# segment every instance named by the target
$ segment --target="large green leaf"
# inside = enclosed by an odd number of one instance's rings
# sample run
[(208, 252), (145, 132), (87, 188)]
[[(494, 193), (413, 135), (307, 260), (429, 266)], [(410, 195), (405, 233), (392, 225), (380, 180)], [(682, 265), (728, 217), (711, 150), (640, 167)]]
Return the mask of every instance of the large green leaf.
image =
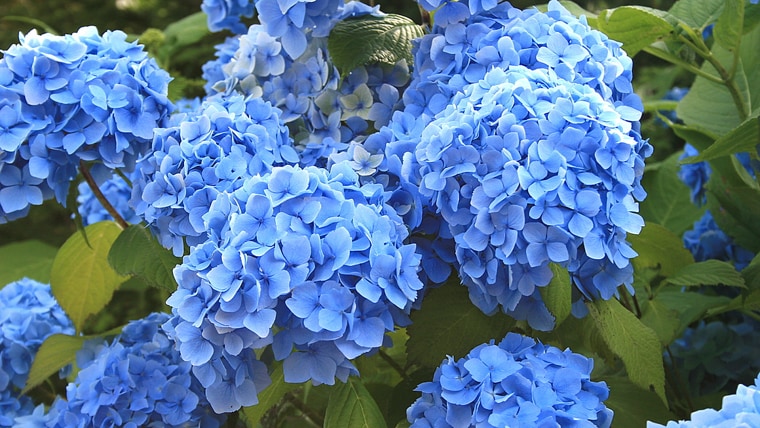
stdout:
[(123, 231), (115, 241), (108, 255), (108, 260), (115, 271), (122, 275), (135, 275), (144, 280), (147, 284), (173, 292), (177, 287), (172, 271), (181, 261), (159, 243), (155, 237), (144, 227), (139, 225), (132, 225)]
[(329, 54), (334, 64), (342, 74), (348, 73), (356, 67), (372, 63), (394, 64), (401, 59), (406, 59), (409, 64), (414, 63), (411, 54), (411, 40), (420, 37), (424, 34), (423, 28), (405, 16), (393, 14), (388, 14), (382, 17), (367, 15), (357, 18), (348, 19), (338, 22), (328, 36), (328, 48)]
[(633, 249), (638, 253), (637, 257), (633, 259), (634, 268), (659, 268), (662, 275), (667, 277), (672, 275), (685, 266), (694, 263), (693, 255), (684, 248), (683, 244), (680, 238), (672, 232), (659, 224), (651, 223), (646, 223), (640, 234), (636, 235), (629, 235), (628, 239), (632, 245)]
[(56, 248), (37, 240), (27, 240), (29, 241), (16, 242), (0, 246), (0, 288), (12, 282), (26, 277), (44, 283), (49, 283), (50, 279), (50, 272), (57, 250)]
[(592, 301), (587, 305), (590, 314), (599, 328), (599, 332), (611, 351), (623, 361), (629, 378), (634, 384), (646, 390), (654, 391), (664, 403), (667, 403), (664, 387), (665, 381), (661, 343), (656, 333), (650, 328), (645, 325), (632, 313), (626, 309), (616, 299)]
[(647, 198), (640, 204), (640, 213), (647, 222), (659, 224), (680, 237), (684, 231), (692, 228), (695, 221), (700, 220), (705, 208), (699, 208), (691, 203), (689, 189), (680, 179), (677, 174), (680, 168), (678, 158), (681, 153), (677, 153), (658, 164), (658, 168), (645, 171), (642, 181), (642, 185), (647, 191)]
[(161, 57), (167, 57), (188, 46), (199, 41), (205, 36), (210, 33), (207, 22), (207, 15), (202, 12), (197, 12), (181, 19), (167, 26), (163, 33), (165, 38), (164, 43), (160, 51)]
[(571, 313), (572, 305), (572, 286), (570, 276), (567, 269), (555, 263), (549, 263), (553, 274), (552, 280), (547, 286), (538, 288), (545, 304), (550, 313), (555, 317), (555, 327), (562, 323)]
[(684, 163), (694, 163), (702, 161), (707, 161), (742, 152), (753, 152), (760, 141), (760, 117), (754, 117), (747, 120), (737, 127), (730, 131), (722, 137), (717, 139), (714, 143), (701, 152), (696, 156), (684, 159)]
[(722, 175), (718, 176), (714, 170), (713, 177), (708, 184), (708, 208), (719, 227), (726, 233), (733, 238), (737, 244), (755, 253), (760, 252), (760, 190), (748, 187), (742, 184), (732, 185), (725, 182)]
[(430, 291), (423, 301), (422, 308), (411, 314), (412, 323), (407, 329), (409, 337), (407, 344), (408, 363), (429, 367), (437, 367), (448, 354), (457, 358), (463, 357), (474, 347), (489, 340), (503, 338), (515, 323), (512, 319), (501, 313), (497, 313), (491, 316), (486, 315), (470, 301), (467, 290), (464, 286), (448, 283), (441, 287)]
[(708, 260), (685, 266), (675, 274), (667, 278), (667, 282), (677, 286), (691, 286), (714, 285), (721, 285), (745, 288), (744, 280), (741, 275), (732, 264), (717, 260)]
[(741, 273), (744, 279), (748, 289), (753, 290), (760, 289), (760, 253), (753, 258), (749, 265), (744, 268)]
[(108, 263), (107, 258), (109, 250), (121, 231), (117, 223), (105, 221), (93, 224), (85, 227), (86, 241), (83, 233), (75, 233), (60, 248), (53, 263), (50, 280), (52, 293), (74, 324), (79, 332), (88, 317), (98, 312), (106, 306), (116, 289), (128, 278), (115, 272)]
[(258, 394), (258, 404), (242, 408), (241, 415), (247, 427), (253, 427), (258, 426), (262, 418), (270, 408), (279, 403), (284, 396), (289, 392), (301, 386), (300, 384), (285, 383), (284, 379), (284, 375), (282, 363), (276, 363), (276, 366), (270, 376), (271, 380), (271, 384)]
[(381, 428), (387, 425), (377, 404), (359, 378), (349, 377), (348, 381), (343, 384), (339, 383), (333, 386), (326, 411), (324, 423), (324, 428), (343, 428), (347, 427), (366, 428)]
[(664, 424), (675, 418), (655, 393), (641, 388), (637, 386), (624, 377), (616, 376), (610, 376), (603, 379), (607, 384), (610, 390), (610, 396), (605, 402), (606, 406), (614, 411), (613, 427), (618, 428), (639, 428), (646, 427), (648, 421)]
[(650, 300), (644, 302), (643, 307), (642, 322), (656, 332), (663, 345), (667, 345), (682, 335), (685, 329), (694, 322), (704, 317), (709, 310), (723, 307), (731, 302), (730, 298), (723, 296), (713, 296), (694, 291), (682, 291), (678, 288), (670, 287), (661, 290)]
[(717, 43), (725, 49), (732, 52), (737, 52), (740, 45), (743, 32), (744, 10), (745, 0), (725, 0), (725, 5), (715, 26), (713, 34)]
[(611, 38), (622, 43), (625, 50), (632, 57), (639, 51), (657, 41), (668, 37), (675, 29), (676, 21), (665, 12), (641, 6), (623, 6), (600, 12), (597, 19), (597, 27)]
[[(685, 124), (691, 126), (697, 126), (710, 131), (719, 137), (727, 134), (740, 125), (748, 117), (741, 117), (738, 108), (727, 86), (709, 80), (699, 75), (685, 97), (681, 100), (676, 111)], [(739, 95), (742, 99), (741, 103), (748, 112), (760, 105), (760, 55), (757, 55), (757, 47), (760, 43), (760, 26), (742, 37), (739, 53), (738, 64), (734, 77)], [(713, 54), (726, 70), (730, 72), (734, 67), (734, 54), (717, 44), (713, 49)], [(706, 61), (701, 70), (707, 73), (720, 78), (719, 73)]]
[(719, 17), (723, 9), (724, 0), (677, 0), (668, 12), (689, 26), (698, 29), (702, 29), (715, 22)]

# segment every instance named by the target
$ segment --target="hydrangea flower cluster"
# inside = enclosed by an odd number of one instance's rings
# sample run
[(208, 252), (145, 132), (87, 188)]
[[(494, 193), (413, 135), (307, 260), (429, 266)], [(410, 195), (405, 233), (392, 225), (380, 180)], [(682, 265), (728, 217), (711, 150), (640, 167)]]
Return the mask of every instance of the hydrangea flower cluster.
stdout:
[(0, 427), (14, 426), (14, 417), (31, 414), (34, 409), (34, 405), (29, 397), (19, 395), (25, 385), (34, 357), (45, 339), (54, 334), (74, 334), (73, 325), (51, 293), (50, 286), (25, 278), (4, 286), (0, 291)]
[(214, 31), (230, 30), (234, 33), (240, 34), (246, 32), (246, 26), (241, 22), (241, 18), (251, 18), (254, 14), (254, 0), (203, 0), (201, 7), (202, 11), (207, 14), (207, 23), (209, 30)]
[(717, 410), (710, 408), (699, 410), (692, 413), (691, 420), (671, 421), (664, 425), (652, 422), (647, 422), (647, 428), (718, 428), (755, 427), (760, 426), (760, 374), (755, 379), (753, 386), (739, 385), (734, 394), (724, 396), (721, 409)]
[(275, 359), (283, 361), (285, 381), (295, 383), (333, 384), (336, 378), (344, 380), (356, 370), (349, 360), (377, 349), (385, 344), (385, 333), (409, 323), (407, 314), (423, 284), (417, 277), (420, 261), (414, 245), (403, 244), (408, 232), (393, 210), (384, 205), (381, 185), (358, 186), (358, 177), (347, 162), (333, 165), (329, 172), (323, 168), (290, 166), (276, 167), (268, 174), (249, 178), (242, 187), (231, 193), (220, 193), (203, 219), (209, 234), (207, 241), (194, 247), (174, 273), (180, 288), (166, 301), (173, 308), (172, 335), (178, 343), (182, 357), (193, 365), (194, 372), (206, 389), (208, 398), (216, 412), (227, 412), (256, 403), (256, 393), (269, 383), (263, 363), (256, 361), (254, 351), (271, 344)]
[[(377, 8), (372, 8), (357, 2), (349, 2), (338, 7), (331, 2), (295, 2), (290, 11), (306, 6), (308, 19), (324, 21), (311, 30), (302, 31), (295, 25), (286, 25), (292, 17), (283, 16), (282, 8), (276, 6), (277, 0), (256, 2), (260, 12), (261, 25), (254, 25), (236, 41), (228, 41), (218, 46), (217, 59), (204, 65), (204, 74), (209, 80), (210, 93), (227, 93), (236, 92), (264, 98), (283, 111), (283, 119), (288, 125), (302, 158), (301, 165), (324, 165), (326, 159), (332, 152), (345, 150), (348, 142), (361, 139), (389, 121), (392, 112), (401, 105), (400, 96), (409, 80), (409, 69), (403, 59), (393, 66), (376, 64), (359, 67), (342, 78), (329, 59), (326, 47), (326, 37), (336, 22), (351, 17), (366, 15), (383, 16)], [(312, 16), (308, 8), (327, 8)], [(232, 58), (227, 52), (236, 49)]]
[(166, 128), (156, 128), (151, 153), (139, 162), (132, 185), (132, 196), (130, 202), (137, 215), (147, 221), (164, 246), (173, 249), (175, 255), (183, 255), (186, 244), (194, 245), (205, 240), (206, 231), (202, 218), (219, 192), (236, 190), (248, 177), (269, 172), (273, 166), (297, 163), (299, 158), (291, 143), (288, 132), (280, 117), (280, 111), (261, 99), (234, 94), (226, 97), (218, 96), (206, 98), (197, 111), (174, 114)]
[(169, 314), (155, 313), (143, 319), (130, 322), (113, 341), (85, 347), (77, 362), (80, 368), (75, 380), (67, 386), (66, 399), (57, 399), (48, 413), (46, 426), (50, 428), (78, 426), (150, 426), (183, 427), (191, 426), (220, 427), (227, 416), (214, 414), (205, 398), (201, 383), (191, 374), (191, 364), (181, 359), (173, 343), (162, 329), (162, 324), (168, 321)]
[(76, 176), (79, 161), (100, 161), (106, 168), (133, 168), (136, 159), (149, 148), (154, 129), (162, 123), (173, 107), (166, 96), (170, 76), (149, 58), (141, 45), (126, 41), (126, 33), (111, 30), (100, 35), (95, 27), (85, 27), (73, 34), (64, 36), (40, 35), (33, 31), (20, 38), (20, 44), (11, 46), (0, 61), (0, 222), (22, 217), (27, 213), (30, 205), (37, 205), (54, 196), (64, 204), (70, 181)]
[(457, 361), (449, 356), (436, 370), (432, 382), (420, 384), (416, 390), (423, 394), (407, 410), (407, 418), (413, 428), (430, 427), (524, 427), (549, 426), (574, 427), (609, 427), (614, 413), (603, 404), (610, 394), (606, 383), (590, 381), (590, 374), (593, 367), (593, 360), (567, 350), (563, 351), (515, 333), (510, 333), (497, 345), (492, 341), (474, 348), (467, 356)]
[(684, 379), (688, 380), (690, 391), (695, 397), (714, 393), (724, 389), (728, 384), (731, 388), (754, 377), (760, 370), (760, 361), (756, 358), (760, 353), (760, 322), (743, 314), (732, 314), (727, 319), (707, 322), (701, 321), (693, 327), (687, 328), (683, 335), (669, 346), (670, 352), (664, 356), (666, 363), (677, 366)]

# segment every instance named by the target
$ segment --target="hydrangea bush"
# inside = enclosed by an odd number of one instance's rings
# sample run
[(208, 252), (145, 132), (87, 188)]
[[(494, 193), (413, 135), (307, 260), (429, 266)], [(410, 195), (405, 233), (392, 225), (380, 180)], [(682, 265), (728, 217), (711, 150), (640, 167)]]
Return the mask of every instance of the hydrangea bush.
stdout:
[[(668, 12), (634, 5), (592, 12), (565, 1), (520, 10), (503, 0), (419, 0), (422, 22), (355, 1), (203, 0), (201, 10), (180, 25), (136, 37), (89, 27), (64, 36), (27, 32), (0, 59), (0, 222), (12, 224), (49, 198), (65, 205), (82, 228), (57, 249), (33, 240), (0, 245), (0, 304), (0, 426), (328, 426), (394, 427), (731, 426), (758, 422), (756, 378), (760, 284), (760, 186), (758, 180), (757, 46), (760, 36), (757, 1), (678, 0)], [(201, 69), (203, 97), (189, 98), (188, 78), (169, 68), (166, 53), (193, 49), (204, 40), (198, 32), (225, 32)], [(633, 61), (650, 55), (680, 67), (683, 82), (661, 82), (668, 94), (636, 89)], [(666, 124), (675, 144), (646, 139), (651, 124)]]

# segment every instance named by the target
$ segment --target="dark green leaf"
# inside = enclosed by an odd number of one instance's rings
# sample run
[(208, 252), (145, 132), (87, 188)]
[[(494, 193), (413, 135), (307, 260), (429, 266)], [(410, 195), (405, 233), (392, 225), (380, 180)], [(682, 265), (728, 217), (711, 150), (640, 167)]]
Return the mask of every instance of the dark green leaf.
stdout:
[(642, 185), (648, 192), (647, 198), (640, 204), (640, 213), (647, 222), (659, 224), (680, 237), (684, 231), (692, 228), (695, 221), (700, 220), (705, 208), (699, 208), (690, 202), (689, 188), (680, 179), (677, 174), (680, 168), (678, 162), (679, 152), (658, 164), (658, 169), (645, 171), (642, 181)]
[(374, 428), (385, 427), (386, 423), (376, 402), (359, 379), (355, 377), (350, 377), (346, 383), (339, 383), (333, 386), (326, 411), (324, 423), (324, 428), (343, 428), (347, 427), (366, 428)]
[(708, 317), (731, 311), (760, 311), (760, 289), (754, 289), (733, 299), (724, 306), (711, 308), (707, 312)]
[(735, 243), (755, 253), (760, 252), (760, 190), (744, 186), (743, 184), (733, 185), (728, 184), (713, 169), (713, 176), (708, 184), (708, 207), (717, 225), (726, 233), (734, 239)]
[(357, 67), (372, 63), (393, 64), (402, 59), (406, 59), (409, 64), (414, 63), (411, 54), (411, 40), (420, 37), (424, 34), (422, 27), (416, 24), (410, 19), (401, 15), (389, 14), (383, 17), (378, 17), (367, 15), (353, 19), (348, 19), (338, 22), (332, 30), (328, 38), (328, 51), (333, 62), (343, 75)]
[(675, 20), (665, 12), (641, 6), (622, 6), (617, 8), (600, 12), (597, 21), (597, 27), (611, 38), (622, 43), (628, 55), (632, 57), (639, 51), (657, 41), (668, 37), (675, 29)]
[(42, 283), (49, 283), (50, 279), (50, 272), (57, 250), (56, 248), (37, 240), (28, 240), (0, 246), (0, 288), (12, 282), (26, 277)]
[(724, 0), (680, 0), (676, 1), (668, 12), (689, 26), (700, 30), (715, 22), (720, 15), (724, 4)]
[(108, 255), (108, 260), (115, 271), (122, 275), (135, 275), (144, 280), (147, 284), (173, 292), (177, 287), (172, 271), (181, 261), (168, 250), (160, 245), (156, 238), (144, 227), (139, 225), (132, 225), (123, 231), (115, 241)]
[(617, 428), (639, 428), (646, 427), (648, 421), (664, 424), (675, 418), (655, 393), (641, 388), (630, 382), (627, 378), (618, 376), (610, 376), (603, 379), (607, 384), (610, 390), (610, 396), (605, 402), (606, 406), (614, 411), (613, 425)]
[(702, 151), (696, 156), (684, 159), (683, 163), (693, 163), (711, 160), (721, 157), (743, 152), (754, 152), (755, 148), (760, 142), (760, 117), (753, 117), (744, 122), (724, 136), (718, 139), (706, 149)]
[(555, 263), (550, 263), (550, 267), (552, 271), (553, 275), (551, 282), (545, 287), (539, 287), (540, 294), (549, 311), (555, 318), (555, 327), (562, 323), (571, 313), (572, 303), (572, 286), (569, 273), (567, 269)]
[(173, 51), (185, 46), (190, 45), (199, 41), (206, 35), (210, 33), (207, 22), (207, 15), (202, 12), (196, 12), (167, 26), (163, 32), (166, 39), (166, 45), (169, 50)]
[(103, 309), (110, 300), (115, 290), (128, 278), (120, 275), (112, 269), (107, 260), (108, 252), (121, 231), (117, 223), (105, 221), (87, 226), (84, 231), (89, 242), (86, 242), (83, 234), (78, 232), (71, 236), (59, 250), (53, 263), (50, 279), (52, 293), (74, 324), (79, 332), (87, 318)]
[(720, 285), (745, 288), (744, 280), (739, 272), (729, 263), (717, 260), (708, 260), (685, 266), (672, 276), (667, 279), (667, 282), (677, 286)]
[(623, 361), (629, 378), (634, 384), (646, 390), (653, 391), (659, 396), (663, 403), (667, 403), (664, 388), (665, 381), (661, 343), (656, 333), (650, 328), (645, 325), (632, 313), (623, 307), (618, 300), (613, 299), (608, 301), (600, 300), (588, 303), (589, 312), (599, 328), (599, 332), (611, 351)]
[(411, 315), (412, 323), (407, 329), (408, 335), (407, 350), (409, 363), (429, 367), (437, 367), (448, 354), (457, 358), (464, 357), (473, 347), (493, 339), (501, 339), (515, 325), (512, 319), (501, 313), (490, 316), (486, 315), (470, 301), (466, 287), (452, 283), (448, 283), (441, 287), (430, 291), (423, 301), (422, 308)]
[(679, 312), (680, 322), (679, 328), (675, 336), (679, 338), (687, 326), (704, 317), (711, 309), (723, 307), (732, 300), (724, 296), (713, 296), (690, 290), (682, 291), (678, 289), (669, 288), (661, 291), (652, 299), (665, 307)]
[(716, 24), (713, 32), (716, 42), (729, 51), (736, 52), (739, 48), (743, 32), (742, 26), (744, 18), (744, 8), (745, 0), (725, 0), (725, 5)]
[(248, 427), (256, 427), (260, 423), (261, 419), (270, 408), (279, 403), (284, 396), (289, 392), (301, 386), (300, 384), (285, 383), (284, 378), (284, 373), (281, 363), (277, 363), (275, 368), (270, 376), (271, 380), (271, 384), (258, 394), (258, 403), (252, 406), (244, 407), (241, 411), (242, 418)]
[(643, 312), (641, 319), (642, 323), (652, 329), (657, 335), (662, 345), (665, 346), (669, 344), (677, 338), (681, 325), (680, 313), (659, 300), (653, 300), (647, 303), (646, 309)]
[(744, 279), (748, 289), (753, 290), (760, 289), (760, 253), (753, 258), (753, 259), (748, 266), (743, 269), (741, 273)]
[(680, 238), (672, 232), (660, 225), (653, 223), (646, 223), (646, 224), (639, 235), (628, 235), (628, 239), (634, 250), (638, 253), (637, 257), (632, 260), (635, 268), (659, 267), (662, 275), (667, 277), (672, 275), (685, 266), (694, 263), (693, 257), (689, 251), (685, 249)]
[(760, 5), (746, 5), (745, 10), (743, 28), (743, 34), (746, 34), (754, 30), (760, 23)]

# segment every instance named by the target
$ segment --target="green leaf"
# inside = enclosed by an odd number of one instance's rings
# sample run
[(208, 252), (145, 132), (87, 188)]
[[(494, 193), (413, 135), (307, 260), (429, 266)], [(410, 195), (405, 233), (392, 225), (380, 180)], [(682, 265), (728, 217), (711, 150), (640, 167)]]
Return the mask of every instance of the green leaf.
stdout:
[(372, 63), (394, 64), (401, 59), (406, 59), (409, 64), (413, 64), (413, 58), (411, 54), (411, 40), (420, 37), (424, 34), (423, 28), (405, 16), (393, 14), (388, 14), (383, 17), (378, 17), (367, 15), (353, 19), (348, 19), (338, 22), (328, 36), (328, 51), (333, 62), (343, 75), (357, 67)]
[(660, 340), (655, 332), (644, 324), (632, 313), (623, 307), (618, 300), (597, 300), (588, 304), (589, 312), (599, 328), (600, 333), (612, 352), (623, 360), (629, 378), (634, 384), (646, 390), (653, 391), (659, 396), (663, 403), (667, 403), (664, 387), (665, 379)]
[[(710, 131), (719, 137), (727, 134), (741, 125), (745, 118), (741, 117), (731, 94), (725, 85), (713, 82), (699, 75), (695, 80), (688, 93), (680, 102), (676, 111), (678, 116), (689, 126), (696, 126)], [(757, 55), (756, 48), (760, 43), (760, 26), (742, 38), (739, 54), (738, 67), (735, 71), (735, 78), (744, 108), (760, 105), (760, 55)], [(734, 54), (718, 45), (713, 47), (713, 54), (726, 70), (734, 69)], [(701, 70), (719, 78), (718, 72), (706, 61)], [(700, 146), (700, 150), (706, 149)]]
[(695, 163), (703, 161), (707, 161), (741, 152), (753, 152), (760, 141), (760, 117), (754, 117), (747, 120), (737, 127), (732, 130), (722, 137), (718, 139), (706, 149), (695, 156), (684, 159), (683, 163)]
[(57, 250), (56, 248), (37, 240), (29, 240), (27, 241), (16, 242), (0, 246), (0, 288), (10, 283), (26, 277), (42, 283), (49, 283), (50, 279), (50, 272)]
[(753, 290), (760, 289), (760, 253), (753, 258), (753, 259), (741, 272), (741, 274), (744, 279), (748, 289)]
[(676, 332), (676, 337), (680, 337), (687, 326), (704, 317), (711, 309), (723, 307), (733, 299), (723, 296), (713, 296), (690, 290), (682, 291), (679, 289), (669, 288), (661, 291), (656, 295), (650, 303), (655, 302), (661, 304), (661, 307), (672, 309), (678, 312), (680, 320), (679, 328)]
[(60, 248), (53, 263), (50, 280), (52, 293), (73, 322), (79, 332), (88, 317), (102, 310), (110, 300), (114, 292), (127, 278), (116, 273), (108, 264), (107, 257), (109, 249), (122, 230), (113, 222), (100, 222), (87, 226), (84, 230), (89, 242), (89, 246), (82, 233), (75, 233)]
[(678, 271), (675, 275), (667, 278), (667, 282), (677, 286), (720, 285), (745, 288), (744, 280), (739, 272), (729, 263), (717, 260), (707, 260), (686, 266)]
[(275, 368), (270, 376), (271, 380), (271, 384), (258, 394), (258, 404), (243, 408), (241, 412), (242, 417), (247, 426), (252, 427), (258, 426), (259, 423), (268, 410), (280, 402), (283, 397), (289, 392), (300, 387), (300, 384), (285, 383), (284, 378), (284, 372), (282, 367), (282, 363), (277, 363)]
[(422, 308), (411, 314), (412, 323), (407, 329), (409, 337), (407, 344), (408, 363), (429, 367), (437, 367), (447, 355), (462, 358), (474, 347), (492, 339), (504, 337), (514, 324), (512, 319), (501, 313), (488, 316), (470, 302), (466, 287), (452, 283), (448, 283), (441, 287), (430, 291), (423, 301)]
[(639, 51), (657, 41), (669, 37), (675, 29), (675, 20), (665, 12), (655, 9), (639, 6), (623, 6), (600, 12), (597, 21), (597, 27), (609, 37), (622, 43), (626, 52), (632, 57)]
[(725, 4), (718, 20), (715, 26), (713, 34), (717, 43), (725, 49), (732, 52), (736, 52), (740, 45), (743, 32), (744, 10), (745, 0), (725, 0)]
[(628, 239), (634, 249), (639, 255), (633, 259), (634, 267), (638, 269), (645, 268), (659, 268), (662, 275), (667, 277), (672, 275), (685, 266), (694, 263), (693, 255), (685, 249), (680, 238), (671, 231), (660, 225), (647, 222), (639, 235), (628, 235)]
[(607, 384), (610, 390), (609, 398), (605, 401), (605, 405), (614, 411), (614, 428), (639, 428), (646, 427), (648, 421), (664, 424), (671, 420), (676, 419), (655, 393), (638, 387), (625, 377), (617, 376), (610, 376), (603, 379)]
[(722, 175), (718, 175), (714, 168), (713, 175), (708, 184), (708, 208), (712, 214), (715, 221), (722, 230), (734, 239), (735, 243), (755, 253), (760, 252), (760, 190), (747, 187), (743, 184), (728, 184)]
[(562, 323), (571, 313), (572, 303), (572, 286), (569, 273), (567, 269), (555, 263), (550, 263), (550, 268), (553, 274), (551, 282), (546, 287), (538, 287), (543, 300), (550, 313), (555, 317), (555, 327)]
[(202, 12), (196, 12), (168, 25), (163, 32), (165, 37), (165, 43), (166, 49), (173, 51), (200, 41), (206, 35), (210, 33), (207, 22), (207, 15)]
[(724, 4), (724, 0), (679, 0), (670, 8), (669, 13), (685, 23), (689, 26), (701, 30), (716, 21), (720, 15)]
[(108, 261), (117, 273), (124, 275), (134, 275), (140, 277), (148, 284), (172, 292), (176, 290), (177, 285), (173, 275), (173, 269), (182, 261), (159, 243), (155, 237), (144, 227), (139, 225), (132, 225), (123, 231), (114, 242), (108, 254)]
[(676, 235), (681, 236), (683, 232), (692, 228), (695, 221), (699, 220), (704, 212), (704, 208), (699, 208), (691, 203), (689, 188), (678, 177), (679, 166), (678, 161), (680, 153), (676, 153), (658, 164), (658, 168), (646, 170), (642, 180), (642, 185), (648, 192), (647, 198), (640, 204), (640, 213), (647, 222), (659, 224), (672, 232)]
[(756, 311), (760, 310), (760, 289), (750, 290), (750, 293), (745, 293), (733, 299), (724, 306), (711, 308), (707, 312), (707, 316), (714, 316), (723, 313), (733, 311)]
[(355, 377), (350, 377), (346, 383), (333, 385), (326, 411), (324, 423), (324, 428), (343, 428), (347, 427), (366, 428), (386, 427), (386, 423), (376, 402), (359, 379)]
[(646, 308), (643, 312), (641, 319), (642, 323), (652, 329), (657, 335), (662, 345), (667, 346), (678, 337), (678, 333), (681, 326), (680, 314), (677, 310), (672, 308), (660, 301), (656, 300), (652, 300), (647, 304)]

